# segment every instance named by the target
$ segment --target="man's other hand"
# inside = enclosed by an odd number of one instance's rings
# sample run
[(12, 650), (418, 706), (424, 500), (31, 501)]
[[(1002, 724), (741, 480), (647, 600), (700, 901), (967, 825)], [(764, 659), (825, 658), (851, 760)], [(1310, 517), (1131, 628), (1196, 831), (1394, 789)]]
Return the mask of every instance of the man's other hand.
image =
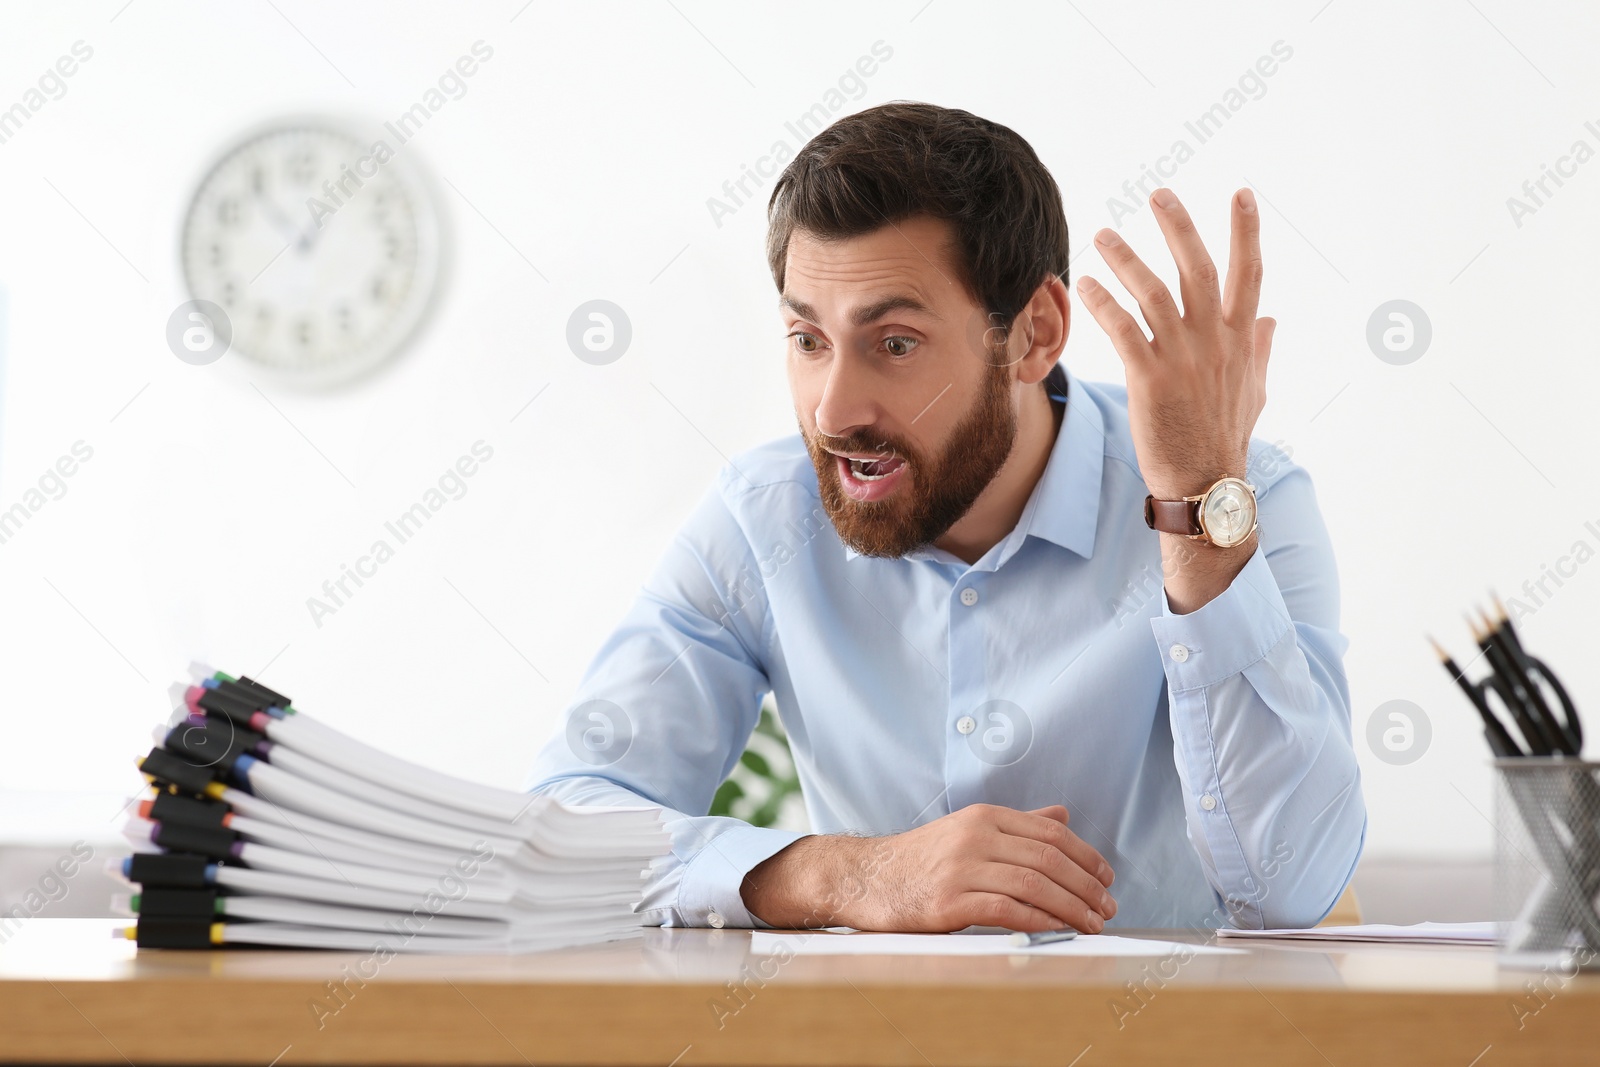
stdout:
[(1103, 857), (1068, 828), (1068, 810), (1058, 805), (1027, 811), (977, 803), (901, 834), (882, 837), (815, 835), (800, 839), (752, 869), (743, 882), (741, 896), (751, 914), (775, 927), (792, 929), (842, 925), (869, 931), (948, 932), (978, 924), (1032, 932), (1068, 926), (1087, 933), (1100, 932), (1117, 907), (1107, 890), (1115, 876)]

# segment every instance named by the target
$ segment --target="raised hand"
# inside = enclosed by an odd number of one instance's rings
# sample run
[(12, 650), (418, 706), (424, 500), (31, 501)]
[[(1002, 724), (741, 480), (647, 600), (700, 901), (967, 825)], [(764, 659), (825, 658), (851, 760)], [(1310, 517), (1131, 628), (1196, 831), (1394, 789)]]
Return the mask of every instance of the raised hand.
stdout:
[(1179, 270), (1182, 309), (1164, 283), (1112, 229), (1097, 232), (1095, 244), (1116, 276), (1136, 300), (1153, 337), (1093, 277), (1080, 277), (1077, 288), (1086, 307), (1111, 340), (1126, 368), (1131, 432), (1146, 486), (1160, 500), (1199, 494), (1222, 476), (1245, 477), (1249, 439), (1265, 401), (1265, 377), (1276, 320), (1256, 317), (1263, 271), (1259, 239), (1260, 218), (1250, 189), (1240, 189), (1232, 199), (1232, 239), (1225, 285), (1219, 290), (1218, 272), (1186, 210), (1168, 188), (1154, 192), (1150, 203)]

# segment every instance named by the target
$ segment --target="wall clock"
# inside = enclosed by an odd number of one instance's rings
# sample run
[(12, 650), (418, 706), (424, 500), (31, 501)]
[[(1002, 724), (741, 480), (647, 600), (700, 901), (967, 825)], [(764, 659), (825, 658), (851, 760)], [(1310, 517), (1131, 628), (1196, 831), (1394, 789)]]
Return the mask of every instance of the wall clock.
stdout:
[(277, 121), (248, 135), (226, 150), (200, 182), (187, 205), (180, 242), (182, 270), (191, 298), (213, 301), (228, 314), (234, 351), (293, 383), (316, 386), (346, 381), (373, 369), (398, 351), (423, 319), (439, 279), (440, 235), (433, 194), (394, 143), (359, 136), (344, 125), (318, 118)]

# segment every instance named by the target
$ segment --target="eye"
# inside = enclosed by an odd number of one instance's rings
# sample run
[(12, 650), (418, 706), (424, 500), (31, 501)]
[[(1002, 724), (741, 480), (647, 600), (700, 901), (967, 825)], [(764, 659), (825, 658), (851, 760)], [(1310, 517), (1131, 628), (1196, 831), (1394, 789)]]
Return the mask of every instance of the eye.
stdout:
[(896, 358), (903, 358), (909, 355), (914, 348), (920, 343), (917, 339), (904, 336), (890, 336), (883, 341), (883, 345), (890, 355)]
[(794, 345), (801, 353), (813, 354), (821, 350), (822, 346), (820, 339), (813, 334), (799, 330), (790, 332), (786, 336), (794, 339)]

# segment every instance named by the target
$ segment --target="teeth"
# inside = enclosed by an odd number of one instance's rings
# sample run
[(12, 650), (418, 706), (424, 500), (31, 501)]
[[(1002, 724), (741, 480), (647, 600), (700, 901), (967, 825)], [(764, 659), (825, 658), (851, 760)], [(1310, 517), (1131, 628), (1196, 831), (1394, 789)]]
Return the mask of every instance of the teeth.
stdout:
[(882, 460), (852, 458), (849, 462), (852, 477), (859, 481), (869, 482), (883, 479), (893, 473), (898, 466), (888, 471), (877, 474), (869, 474), (864, 472), (864, 465), (882, 462), (889, 462), (894, 457), (888, 457)]

